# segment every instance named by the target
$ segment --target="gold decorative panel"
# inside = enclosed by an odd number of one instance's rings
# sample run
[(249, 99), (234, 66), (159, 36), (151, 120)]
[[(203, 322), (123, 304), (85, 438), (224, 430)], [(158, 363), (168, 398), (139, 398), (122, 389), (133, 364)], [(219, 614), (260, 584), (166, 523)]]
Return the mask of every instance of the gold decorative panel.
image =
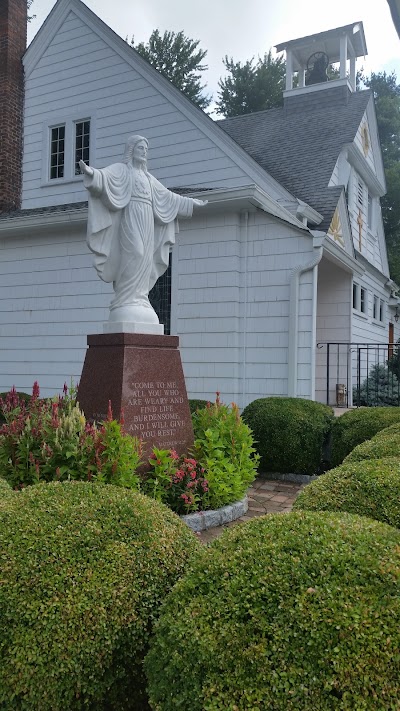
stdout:
[(338, 207), (337, 206), (328, 231), (328, 235), (343, 248), (345, 247), (345, 241), (344, 241)]

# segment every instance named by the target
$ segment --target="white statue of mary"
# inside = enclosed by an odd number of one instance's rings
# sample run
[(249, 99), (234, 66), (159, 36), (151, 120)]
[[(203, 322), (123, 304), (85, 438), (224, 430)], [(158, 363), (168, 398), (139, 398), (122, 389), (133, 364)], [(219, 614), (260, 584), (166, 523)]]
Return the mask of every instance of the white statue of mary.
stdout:
[(175, 241), (176, 217), (192, 217), (193, 205), (202, 206), (207, 202), (175, 194), (166, 188), (147, 171), (148, 140), (141, 136), (133, 135), (127, 141), (123, 162), (114, 164), (102, 169), (92, 168), (81, 161), (80, 166), (84, 176), (84, 184), (89, 192), (89, 207), (87, 237), (88, 245), (94, 256), (94, 265), (100, 278), (106, 282), (112, 282), (115, 294), (110, 306), (109, 321), (104, 330), (110, 332), (162, 333), (163, 329), (149, 301), (148, 294), (160, 276), (166, 271), (169, 261), (169, 253)]

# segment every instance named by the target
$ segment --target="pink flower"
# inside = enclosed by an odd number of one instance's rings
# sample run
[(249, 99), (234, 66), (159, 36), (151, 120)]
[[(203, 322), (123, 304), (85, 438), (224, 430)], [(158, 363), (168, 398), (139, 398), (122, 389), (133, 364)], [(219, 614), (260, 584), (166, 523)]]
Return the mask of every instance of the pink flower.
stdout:
[(171, 449), (170, 452), (170, 457), (174, 460), (178, 460), (179, 458), (179, 456), (175, 449)]

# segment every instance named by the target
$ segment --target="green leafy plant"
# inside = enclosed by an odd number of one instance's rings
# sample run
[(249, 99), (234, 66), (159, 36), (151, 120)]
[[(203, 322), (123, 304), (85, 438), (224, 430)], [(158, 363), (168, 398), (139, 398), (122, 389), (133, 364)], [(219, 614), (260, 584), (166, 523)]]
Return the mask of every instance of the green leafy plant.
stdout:
[(107, 421), (99, 425), (87, 423), (76, 402), (75, 390), (64, 387), (63, 396), (52, 400), (40, 400), (39, 386), (35, 382), (30, 400), (23, 399), (13, 390), (0, 403), (5, 422), (0, 428), (0, 473), (14, 488), (42, 482), (70, 479), (95, 480), (122, 486), (137, 488), (139, 480), (136, 471), (141, 459), (141, 442), (123, 433), (122, 424), (113, 420), (111, 409)]
[(178, 514), (185, 514), (204, 509), (206, 505), (208, 487), (208, 483), (204, 476), (204, 469), (195, 459), (187, 457), (179, 457), (175, 450), (161, 450), (154, 448), (150, 460), (151, 470), (143, 478), (141, 485), (141, 490), (148, 495), (167, 505)]
[(251, 430), (240, 417), (238, 408), (234, 403), (230, 406), (221, 403), (218, 392), (216, 402), (196, 411), (193, 416), (193, 421), (195, 440), (193, 451), (193, 456), (205, 470), (205, 475), (208, 482), (207, 508), (214, 509), (241, 499), (256, 475), (259, 458), (253, 445), (253, 438)]
[(331, 462), (332, 466), (338, 466), (351, 451), (359, 444), (371, 438), (380, 431), (397, 422), (400, 423), (400, 408), (394, 407), (377, 407), (375, 408), (362, 408), (349, 411), (334, 420), (332, 427), (331, 440)]
[(0, 548), (2, 564), (0, 594), (0, 707), (9, 711), (80, 711), (84, 709), (134, 711), (148, 709), (142, 663), (161, 603), (201, 546), (188, 527), (166, 507), (132, 490), (84, 482), (65, 482), (27, 487), (2, 503), (0, 523)]
[(254, 400), (243, 411), (242, 416), (253, 432), (257, 450), (260, 456), (260, 471), (267, 472), (313, 474), (320, 472), (323, 467), (324, 449), (333, 421), (333, 413), (332, 409), (322, 404), (299, 398), (286, 398), (271, 397)]
[(266, 516), (226, 531), (204, 551), (170, 593), (162, 610), (145, 664), (148, 679), (151, 706), (154, 711), (175, 711), (179, 709), (194, 711), (240, 711), (272, 709), (276, 711), (396, 711), (400, 696), (400, 607), (398, 586), (400, 531), (367, 518), (346, 514), (296, 512), (291, 514)]
[(311, 511), (327, 511), (352, 513), (370, 517), (396, 527), (400, 529), (400, 458), (395, 457), (381, 459), (374, 459), (355, 462), (347, 462), (323, 475), (304, 488), (295, 501), (294, 508)]

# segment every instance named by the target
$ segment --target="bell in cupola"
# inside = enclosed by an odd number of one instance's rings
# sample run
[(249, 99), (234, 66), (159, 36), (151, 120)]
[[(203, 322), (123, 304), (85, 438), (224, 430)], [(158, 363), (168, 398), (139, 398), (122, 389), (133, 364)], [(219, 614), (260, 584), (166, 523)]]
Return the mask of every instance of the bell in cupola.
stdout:
[(329, 64), (329, 56), (324, 52), (320, 51), (312, 54), (307, 61), (307, 65), (306, 84), (311, 85), (326, 82), (328, 81), (328, 76), (327, 71)]

